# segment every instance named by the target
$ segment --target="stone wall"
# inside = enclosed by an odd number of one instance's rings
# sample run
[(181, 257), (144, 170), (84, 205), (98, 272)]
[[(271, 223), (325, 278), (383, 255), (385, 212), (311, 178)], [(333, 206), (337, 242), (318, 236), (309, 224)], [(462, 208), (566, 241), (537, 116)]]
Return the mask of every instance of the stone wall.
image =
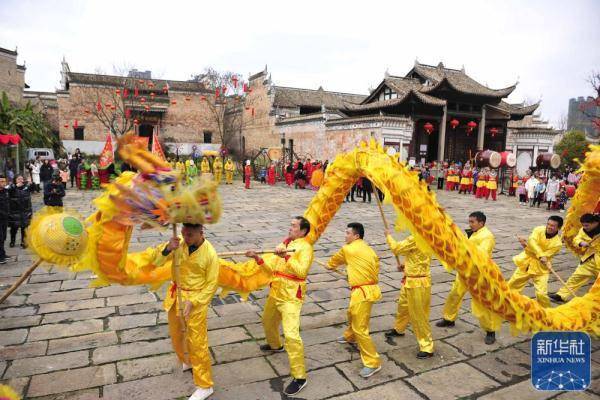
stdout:
[(24, 68), (17, 68), (17, 56), (0, 52), (0, 92), (6, 92), (10, 101), (20, 104), (23, 101), (24, 79), (25, 72)]
[[(182, 92), (170, 91), (168, 107), (160, 120), (160, 136), (173, 138), (177, 142), (204, 143), (204, 131), (212, 131), (212, 143), (220, 143), (220, 138), (215, 120), (206, 104), (198, 94), (192, 95)], [(99, 88), (72, 84), (67, 92), (58, 93), (58, 123), (60, 138), (64, 140), (74, 140), (73, 122), (77, 119), (79, 127), (84, 127), (84, 140), (104, 141), (108, 130), (92, 113), (86, 114), (85, 109), (94, 109), (98, 95), (102, 104), (113, 101), (113, 94), (114, 88)], [(144, 117), (138, 117), (140, 124), (144, 123)], [(177, 104), (171, 104), (173, 100)]]
[[(265, 76), (261, 76), (249, 82), (249, 86), (252, 90), (247, 97), (245, 106), (251, 109), (244, 111), (242, 130), (242, 136), (245, 140), (245, 148), (247, 153), (251, 153), (263, 147), (281, 147), (280, 137), (275, 126), (275, 117), (272, 113), (272, 99), (269, 93), (269, 85), (265, 83)], [(252, 116), (252, 108), (254, 108), (254, 116)]]

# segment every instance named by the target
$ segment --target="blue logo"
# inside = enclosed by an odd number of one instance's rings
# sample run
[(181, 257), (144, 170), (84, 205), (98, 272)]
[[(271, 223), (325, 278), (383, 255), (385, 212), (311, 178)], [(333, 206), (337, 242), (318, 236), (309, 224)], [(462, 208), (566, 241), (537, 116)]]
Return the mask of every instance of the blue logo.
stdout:
[(531, 343), (531, 378), (532, 384), (537, 390), (550, 391), (584, 391), (591, 383), (591, 342), (588, 334), (581, 332), (538, 332), (533, 337)]

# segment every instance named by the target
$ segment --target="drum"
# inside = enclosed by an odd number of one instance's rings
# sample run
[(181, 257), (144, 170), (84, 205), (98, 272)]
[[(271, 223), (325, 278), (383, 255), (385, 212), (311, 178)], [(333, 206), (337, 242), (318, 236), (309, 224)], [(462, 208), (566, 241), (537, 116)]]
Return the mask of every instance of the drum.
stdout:
[(556, 169), (560, 166), (561, 162), (561, 158), (558, 154), (548, 153), (540, 153), (536, 160), (536, 166), (541, 169)]
[(500, 166), (502, 158), (500, 153), (490, 150), (485, 150), (479, 152), (475, 155), (476, 163), (479, 168), (489, 167), (490, 168), (497, 168)]
[(505, 151), (500, 153), (501, 157), (501, 161), (500, 166), (505, 166), (509, 168), (513, 168), (516, 164), (516, 157), (514, 153), (509, 151)]
[(282, 158), (282, 148), (280, 147), (271, 147), (273, 148), (269, 148), (268, 153), (267, 153), (270, 159), (273, 160), (277, 160)]

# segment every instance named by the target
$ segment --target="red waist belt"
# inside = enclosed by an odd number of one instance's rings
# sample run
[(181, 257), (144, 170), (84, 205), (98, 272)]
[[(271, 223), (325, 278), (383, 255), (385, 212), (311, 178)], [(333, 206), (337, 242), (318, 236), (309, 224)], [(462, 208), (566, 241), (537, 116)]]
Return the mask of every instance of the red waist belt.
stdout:
[(352, 291), (356, 289), (360, 289), (363, 294), (363, 295), (366, 299), (366, 295), (363, 288), (361, 287), (371, 285), (376, 285), (379, 283), (377, 282), (368, 282), (370, 283), (366, 283), (358, 285), (353, 286), (350, 288), (351, 290)]
[[(170, 294), (171, 298), (174, 298), (175, 296), (176, 291), (178, 287), (177, 283), (176, 282), (172, 282), (172, 285), (170, 289)], [(180, 288), (181, 290), (186, 291), (193, 291), (193, 289)]]
[[(297, 282), (301, 283), (305, 282), (305, 279), (303, 279), (291, 274), (288, 274), (276, 271), (274, 274), (276, 276), (291, 280)], [(298, 299), (302, 300), (302, 290), (300, 285), (298, 285), (296, 296)]]
[[(424, 275), (417, 275), (413, 276), (408, 276), (408, 278), (427, 278), (430, 276)], [(405, 284), (406, 282), (407, 275), (404, 275), (401, 281), (402, 284)]]

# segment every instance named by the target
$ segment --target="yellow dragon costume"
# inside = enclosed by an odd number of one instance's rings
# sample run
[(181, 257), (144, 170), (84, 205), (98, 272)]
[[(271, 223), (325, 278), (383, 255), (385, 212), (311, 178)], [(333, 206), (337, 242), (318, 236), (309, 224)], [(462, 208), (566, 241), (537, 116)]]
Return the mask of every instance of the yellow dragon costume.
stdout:
[[(577, 330), (600, 335), (600, 279), (596, 281), (588, 293), (556, 308), (544, 308), (536, 301), (509, 288), (498, 267), (488, 256), (477, 249), (438, 204), (434, 195), (398, 160), (386, 154), (380, 146), (371, 141), (345, 154), (338, 155), (326, 172), (324, 181), (303, 215), (310, 221), (312, 228), (306, 239), (311, 243), (316, 242), (340, 207), (346, 194), (360, 176), (365, 176), (385, 193), (386, 203), (392, 204), (397, 214), (396, 229), (410, 229), (420, 250), (438, 258), (446, 268), (456, 270), (467, 286), (473, 298), (485, 307), (510, 322), (514, 333), (544, 330)], [(76, 270), (91, 270), (98, 276), (95, 285), (117, 284), (130, 285), (147, 284), (156, 287), (170, 279), (170, 264), (154, 267), (145, 252), (128, 254), (128, 246), (134, 224), (145, 220), (130, 216), (123, 217), (123, 208), (129, 205), (122, 201), (143, 177), (155, 174), (162, 178), (176, 173), (165, 163), (152, 157), (149, 153), (124, 140), (120, 145), (120, 155), (140, 171), (138, 175), (127, 173), (122, 175), (94, 202), (99, 210), (87, 219), (88, 246), (78, 263), (72, 268)], [(177, 186), (175, 177), (169, 190), (162, 193), (154, 204), (148, 206), (147, 212), (153, 215), (157, 224), (164, 226), (169, 222), (185, 222), (176, 218), (177, 205), (188, 204), (191, 211), (202, 215), (200, 223), (215, 223), (220, 215), (220, 202), (216, 193), (216, 185), (207, 183), (183, 187)], [(580, 228), (579, 219), (582, 214), (593, 211), (597, 207), (600, 195), (600, 146), (593, 146), (581, 167), (584, 174), (566, 217), (563, 239), (572, 252), (572, 240)], [(269, 284), (273, 275), (251, 260), (241, 264), (220, 259), (219, 285), (225, 292), (236, 291), (244, 296)]]

